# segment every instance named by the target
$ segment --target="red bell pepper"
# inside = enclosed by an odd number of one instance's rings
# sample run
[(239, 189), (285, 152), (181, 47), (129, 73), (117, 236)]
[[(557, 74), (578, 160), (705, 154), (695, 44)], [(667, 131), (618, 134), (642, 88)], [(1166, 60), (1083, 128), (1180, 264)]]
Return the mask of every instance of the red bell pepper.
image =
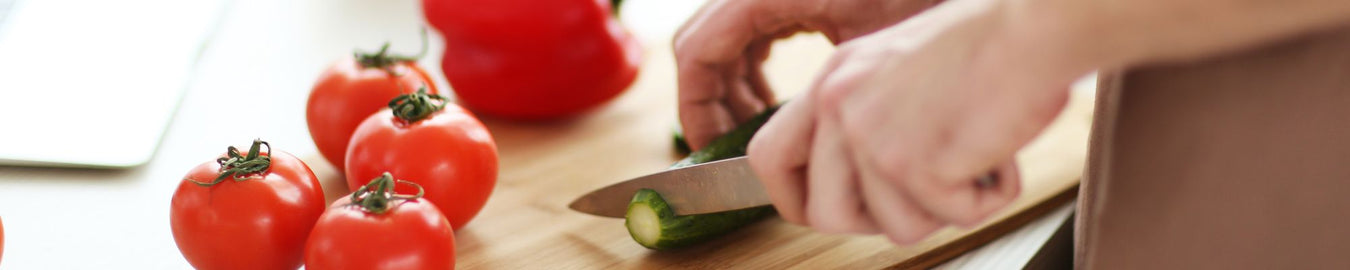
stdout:
[(612, 99), (629, 87), (635, 79), (642, 52), (636, 40), (611, 15), (611, 2), (607, 0), (423, 0), (423, 10), (430, 25), (442, 34), (446, 48), (442, 58), (442, 69), (462, 105), (480, 113), (516, 119), (538, 120), (572, 116), (596, 107)]

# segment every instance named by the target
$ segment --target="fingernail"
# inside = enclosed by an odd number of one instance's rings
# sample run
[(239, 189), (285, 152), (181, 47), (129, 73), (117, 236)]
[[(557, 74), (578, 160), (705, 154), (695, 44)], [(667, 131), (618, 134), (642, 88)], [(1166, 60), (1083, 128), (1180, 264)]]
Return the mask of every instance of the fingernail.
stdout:
[(976, 185), (978, 188), (982, 188), (986, 189), (993, 188), (997, 185), (998, 181), (998, 176), (996, 172), (990, 172), (985, 175), (981, 177), (976, 180)]

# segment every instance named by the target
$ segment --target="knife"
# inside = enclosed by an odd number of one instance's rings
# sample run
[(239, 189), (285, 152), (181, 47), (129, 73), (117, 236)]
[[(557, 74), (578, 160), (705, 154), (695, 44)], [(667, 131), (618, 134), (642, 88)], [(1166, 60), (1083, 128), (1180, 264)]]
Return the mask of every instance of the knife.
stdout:
[[(657, 191), (677, 215), (703, 214), (765, 206), (771, 204), (769, 197), (748, 164), (745, 156), (669, 170), (636, 178), (608, 186), (591, 192), (573, 201), (568, 208), (585, 213), (606, 217), (621, 218), (625, 216), (629, 202), (636, 192), (641, 189), (651, 189)], [(975, 180), (975, 184), (982, 188), (991, 188), (998, 183), (998, 171), (993, 171)]]
[(652, 189), (659, 193), (678, 215), (703, 214), (763, 206), (771, 204), (769, 197), (749, 166), (746, 157), (738, 157), (669, 170), (640, 177), (608, 186), (591, 192), (573, 201), (569, 207), (577, 211), (605, 217), (623, 218), (627, 210), (627, 206), (636, 192), (641, 189)]

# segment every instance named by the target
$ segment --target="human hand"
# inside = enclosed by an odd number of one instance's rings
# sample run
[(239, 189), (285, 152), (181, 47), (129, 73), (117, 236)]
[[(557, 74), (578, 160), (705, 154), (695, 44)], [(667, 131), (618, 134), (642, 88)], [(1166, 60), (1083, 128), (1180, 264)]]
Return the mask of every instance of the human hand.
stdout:
[(856, 0), (710, 0), (676, 34), (674, 48), (679, 74), (679, 110), (681, 122), (691, 148), (700, 149), (717, 136), (726, 132), (776, 102), (760, 68), (774, 40), (803, 31), (820, 31), (837, 44), (877, 30), (906, 18), (936, 4), (939, 0), (900, 0), (878, 1)]
[[(898, 244), (915, 243), (946, 224), (973, 226), (1012, 201), (1019, 194), (1020, 182), (1012, 156), (1035, 136), (1058, 114), (1067, 101), (1069, 84), (1091, 68), (1072, 64), (1007, 34), (997, 11), (999, 1), (972, 0), (947, 3), (894, 26), (842, 44), (807, 93), (784, 106), (754, 137), (748, 149), (750, 161), (783, 219), (825, 232), (870, 234), (881, 233)], [(992, 169), (999, 174), (994, 185), (978, 184), (976, 180)]]

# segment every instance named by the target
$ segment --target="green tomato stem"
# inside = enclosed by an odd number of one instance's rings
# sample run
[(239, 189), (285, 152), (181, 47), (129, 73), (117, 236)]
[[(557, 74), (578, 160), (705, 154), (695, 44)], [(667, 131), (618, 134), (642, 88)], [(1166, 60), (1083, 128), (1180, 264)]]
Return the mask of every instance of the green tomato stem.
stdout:
[(421, 87), (417, 93), (405, 94), (396, 97), (389, 102), (388, 106), (396, 117), (410, 123), (424, 119), (428, 117), (432, 114), (443, 109), (445, 105), (445, 98), (439, 95), (428, 94), (425, 87)]
[[(212, 182), (202, 182), (194, 180), (188, 180), (202, 186), (212, 186), (232, 177), (236, 181), (242, 181), (247, 180), (249, 175), (265, 172), (269, 169), (271, 164), (270, 157), (270, 144), (259, 139), (254, 139), (247, 155), (241, 153), (234, 145), (227, 148), (227, 156), (219, 158), (215, 161), (220, 165), (219, 174)], [(262, 155), (261, 146), (266, 146), (268, 155)]]
[[(365, 211), (376, 214), (381, 214), (386, 212), (391, 208), (393, 200), (413, 200), (420, 198), (424, 195), (424, 189), (419, 185), (409, 181), (399, 180), (395, 180), (389, 172), (384, 172), (382, 175), (374, 179), (369, 183), (361, 187), (351, 195), (351, 200), (353, 205), (358, 205)], [(397, 183), (401, 183), (411, 185), (418, 189), (417, 195), (403, 195), (394, 193), (394, 188)]]
[(401, 62), (412, 62), (424, 57), (427, 52), (429, 43), (427, 34), (427, 30), (423, 27), (421, 34), (422, 46), (418, 54), (410, 56), (394, 54), (391, 54), (388, 50), (390, 46), (390, 42), (385, 42), (377, 52), (371, 53), (367, 53), (357, 50), (354, 54), (358, 62), (365, 68), (372, 68), (385, 69), (392, 76), (398, 76), (391, 67), (395, 64)]

